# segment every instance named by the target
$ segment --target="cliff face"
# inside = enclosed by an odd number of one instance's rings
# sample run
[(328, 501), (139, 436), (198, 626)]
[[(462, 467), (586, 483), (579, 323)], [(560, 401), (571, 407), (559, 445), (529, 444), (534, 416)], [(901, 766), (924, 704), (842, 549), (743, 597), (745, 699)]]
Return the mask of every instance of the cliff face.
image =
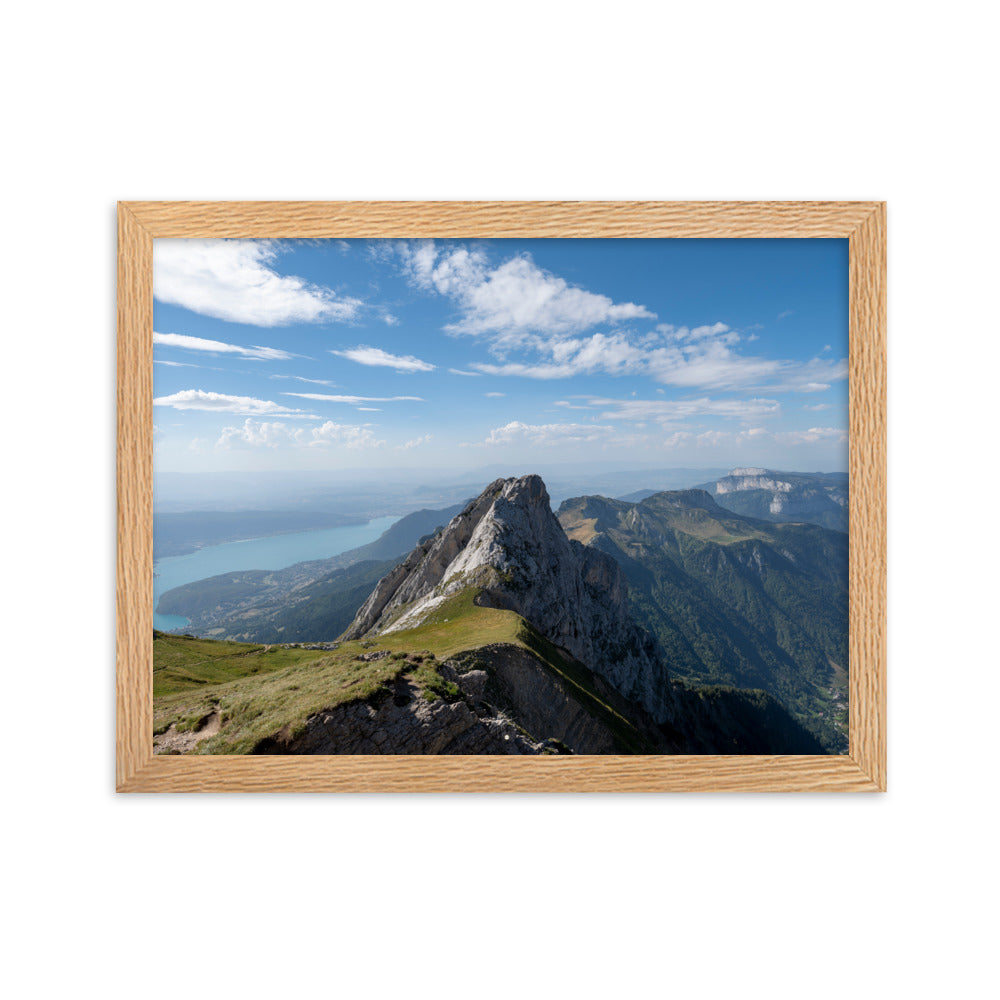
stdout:
[(847, 531), (848, 485), (847, 476), (835, 474), (792, 474), (753, 468), (737, 468), (714, 484), (714, 492), (724, 507), (738, 513), (775, 521), (803, 521), (815, 523), (836, 530)]
[(739, 475), (741, 471), (745, 473), (749, 470), (734, 470), (733, 474), (719, 480), (716, 484), (716, 493), (721, 496), (731, 492), (755, 490), (764, 490), (779, 494), (791, 492), (793, 488), (792, 483), (776, 479), (760, 470), (754, 470), (754, 474), (750, 475), (745, 474)]
[(568, 539), (551, 510), (548, 493), (538, 475), (494, 481), (435, 537), (413, 550), (408, 559), (381, 580), (344, 635), (345, 640), (416, 627), (449, 596), (470, 586), (479, 589), (477, 604), (514, 611), (631, 701), (637, 702), (658, 722), (667, 722), (675, 713), (675, 699), (654, 640), (634, 623), (628, 611), (626, 576), (613, 558)]
[(503, 714), (494, 712), (479, 702), (476, 689), (486, 682), (483, 671), (473, 671), (458, 678), (464, 697), (453, 702), (438, 699), (430, 703), (423, 698), (421, 690), (409, 679), (402, 677), (395, 682), (392, 695), (377, 703), (355, 702), (313, 715), (307, 721), (305, 732), (284, 742), (279, 736), (258, 749), (258, 753), (297, 754), (454, 754), (526, 755), (543, 753), (545, 745), (532, 739)]
[[(566, 687), (525, 650), (507, 643), (482, 647), (463, 662), (446, 661), (439, 671), (461, 694), (450, 702), (440, 698), (428, 703), (419, 687), (406, 676), (396, 679), (391, 696), (372, 702), (355, 702), (310, 716), (303, 733), (291, 740), (271, 739), (256, 752), (273, 753), (434, 754), (480, 754), (527, 755), (547, 753), (603, 754), (623, 751), (608, 725), (587, 711)], [(649, 753), (656, 749), (656, 743), (649, 742)]]

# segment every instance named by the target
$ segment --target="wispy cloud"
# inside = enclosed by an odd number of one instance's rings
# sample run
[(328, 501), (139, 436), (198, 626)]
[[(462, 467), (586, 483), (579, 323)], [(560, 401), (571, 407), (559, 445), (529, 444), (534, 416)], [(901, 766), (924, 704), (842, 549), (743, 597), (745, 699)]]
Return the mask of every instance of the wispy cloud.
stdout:
[(544, 447), (589, 443), (604, 441), (615, 433), (615, 429), (609, 426), (574, 424), (570, 423), (562, 424), (532, 425), (517, 421), (513, 421), (501, 427), (493, 429), (483, 444), (490, 446), (521, 445), (527, 444)]
[(195, 410), (256, 415), (309, 416), (303, 411), (286, 407), (271, 401), (194, 389), (180, 391), (170, 395), (153, 399), (153, 406), (168, 406), (180, 410)]
[(844, 443), (848, 440), (847, 430), (827, 427), (816, 427), (801, 431), (778, 432), (774, 436), (776, 441), (785, 444), (810, 444), (823, 440)]
[(503, 398), (507, 395), (502, 392), (488, 392), (484, 394), (488, 398)]
[(153, 363), (173, 367), (182, 367), (201, 368), (202, 366), (191, 363), (186, 363), (154, 358)]
[(427, 443), (432, 440), (433, 435), (427, 434), (408, 441), (401, 445), (397, 446), (397, 450), (409, 450), (420, 446)]
[(794, 314), (794, 310), (788, 309), (790, 310), (785, 310), (779, 313), (776, 318), (779, 320), (786, 318)]
[[(573, 403), (567, 400), (558, 400), (552, 405), (566, 409), (583, 410), (592, 410), (594, 404), (588, 403)], [(579, 398), (589, 398), (587, 397), (576, 397)]]
[(339, 445), (350, 449), (377, 448), (385, 445), (386, 441), (376, 439), (374, 433), (366, 426), (336, 424), (328, 421), (321, 425), (311, 430), (311, 446)]
[(257, 448), (276, 449), (280, 448), (321, 447), (337, 446), (353, 450), (382, 447), (386, 442), (377, 439), (372, 431), (364, 425), (350, 425), (338, 424), (328, 421), (317, 427), (309, 429), (292, 427), (280, 422), (261, 422), (248, 418), (241, 426), (224, 428), (215, 445), (220, 449)]
[(347, 350), (332, 350), (330, 353), (367, 366), (388, 367), (403, 373), (431, 371), (435, 369), (434, 365), (411, 356), (400, 356), (389, 353), (379, 348), (363, 346)]
[(816, 358), (802, 362), (742, 354), (734, 347), (739, 338), (722, 323), (700, 329), (697, 337), (689, 330), (680, 341), (657, 347), (634, 344), (626, 333), (598, 334), (583, 338), (568, 338), (542, 345), (539, 360), (498, 364), (475, 363), (472, 367), (485, 374), (547, 380), (597, 374), (648, 376), (663, 384), (692, 389), (810, 392), (828, 389), (831, 382), (847, 377), (847, 359), (839, 360)]
[(424, 402), (424, 398), (413, 396), (371, 397), (351, 395), (334, 395), (310, 393), (299, 393), (283, 392), (282, 395), (318, 401), (354, 404), (376, 402), (388, 402), (407, 401)]
[(709, 398), (666, 400), (662, 399), (650, 400), (631, 399), (621, 400), (594, 397), (589, 400), (588, 407), (601, 409), (600, 419), (651, 420), (664, 424), (700, 417), (712, 416), (748, 420), (777, 415), (781, 408), (779, 401), (763, 398), (741, 399), (717, 399)]
[(453, 374), (461, 376), (472, 377), (481, 377), (482, 373), (453, 368), (449, 368), (448, 371)]
[(435, 292), (454, 301), (462, 314), (459, 320), (446, 326), (446, 330), (455, 334), (488, 335), (497, 347), (520, 345), (538, 335), (547, 336), (579, 332), (597, 324), (656, 317), (646, 307), (633, 303), (616, 303), (609, 297), (570, 285), (562, 278), (537, 266), (526, 252), (493, 267), (482, 250), (463, 246), (441, 249), (432, 241), (396, 244), (405, 274), (412, 283), (423, 290)]
[(667, 341), (679, 343), (691, 343), (712, 338), (716, 343), (735, 344), (741, 339), (741, 335), (722, 322), (718, 322), (714, 324), (689, 328), (685, 326), (676, 327), (671, 324), (658, 324), (656, 330)]
[(267, 377), (277, 380), (294, 380), (312, 384), (322, 385), (334, 388), (337, 384), (328, 380), (310, 378), (294, 375), (272, 374)]
[(160, 333), (153, 331), (153, 344), (187, 350), (220, 354), (236, 354), (243, 357), (261, 360), (288, 360), (295, 356), (281, 349), (261, 346), (244, 347), (223, 342), (186, 335), (171, 333)]
[(257, 240), (229, 240), (155, 239), (153, 253), (153, 294), (159, 301), (222, 320), (264, 327), (284, 326), (291, 324), (354, 320), (363, 304), (359, 299), (338, 296), (330, 289), (312, 284), (299, 277), (280, 275), (272, 266), (279, 256), (279, 247), (274, 242)]

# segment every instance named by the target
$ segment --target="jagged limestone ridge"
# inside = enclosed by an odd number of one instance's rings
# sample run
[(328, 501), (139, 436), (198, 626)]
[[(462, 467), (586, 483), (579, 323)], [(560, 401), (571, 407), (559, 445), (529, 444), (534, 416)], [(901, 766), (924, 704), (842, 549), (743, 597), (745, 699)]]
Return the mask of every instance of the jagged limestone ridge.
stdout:
[(473, 585), (481, 591), (476, 603), (516, 611), (547, 638), (610, 682), (622, 695), (641, 704), (658, 721), (669, 721), (675, 708), (671, 688), (654, 640), (631, 620), (627, 605), (627, 586), (623, 572), (611, 556), (569, 540), (552, 512), (545, 485), (537, 475), (495, 480), (434, 538), (415, 548), (406, 561), (381, 580), (346, 632), (345, 639), (415, 627), (450, 595)]

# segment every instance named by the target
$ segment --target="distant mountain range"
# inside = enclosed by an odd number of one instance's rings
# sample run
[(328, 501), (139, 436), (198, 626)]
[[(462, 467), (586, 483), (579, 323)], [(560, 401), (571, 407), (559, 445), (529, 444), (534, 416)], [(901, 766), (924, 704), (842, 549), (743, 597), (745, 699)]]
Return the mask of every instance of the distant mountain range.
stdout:
[[(214, 578), (192, 587), (216, 587), (218, 619), (281, 636), (260, 647), (158, 634), (154, 643), (154, 710), (158, 752), (277, 753), (827, 753), (845, 748), (838, 717), (846, 708), (846, 536), (811, 525), (776, 525), (728, 513), (702, 490), (661, 493), (636, 503), (583, 496), (564, 502), (555, 517), (544, 483), (536, 476), (497, 480), (450, 518), (430, 510), (365, 555), (379, 556), (433, 521), (405, 558), (365, 559), (315, 577), (315, 569), (242, 579)], [(356, 612), (335, 642), (331, 631), (352, 604)], [(287, 639), (292, 631), (315, 640), (301, 645)], [(193, 602), (207, 595), (181, 588)], [(182, 603), (159, 610), (186, 613)]]
[[(813, 523), (838, 531), (847, 531), (849, 510), (848, 493), (849, 481), (847, 473), (790, 473), (757, 468), (735, 468), (727, 476), (699, 485), (713, 496), (720, 506), (735, 513), (778, 523), (800, 522)], [(646, 497), (634, 494), (626, 499), (639, 500)]]
[(759, 687), (773, 695), (832, 752), (846, 751), (847, 605), (847, 535), (811, 524), (773, 524), (725, 511), (705, 490), (659, 493), (635, 503), (590, 496), (562, 503), (557, 516), (568, 537), (611, 555), (626, 573), (632, 614), (659, 639), (672, 676), (700, 684), (720, 683), (744, 688)]

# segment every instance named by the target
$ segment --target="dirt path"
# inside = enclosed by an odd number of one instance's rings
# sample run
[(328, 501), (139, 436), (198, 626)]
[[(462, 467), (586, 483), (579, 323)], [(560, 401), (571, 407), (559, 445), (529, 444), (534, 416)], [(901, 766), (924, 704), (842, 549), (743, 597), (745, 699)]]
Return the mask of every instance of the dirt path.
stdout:
[(177, 733), (176, 725), (172, 724), (164, 733), (153, 737), (153, 744), (154, 754), (183, 754), (188, 752), (203, 740), (208, 738), (218, 733), (221, 727), (221, 718), (217, 708), (202, 721), (196, 729)]

